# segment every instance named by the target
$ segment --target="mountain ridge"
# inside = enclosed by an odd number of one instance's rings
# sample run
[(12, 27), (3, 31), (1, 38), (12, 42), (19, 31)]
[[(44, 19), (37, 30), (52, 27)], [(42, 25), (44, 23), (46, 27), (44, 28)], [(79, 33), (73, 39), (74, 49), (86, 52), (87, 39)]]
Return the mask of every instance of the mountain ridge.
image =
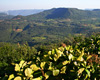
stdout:
[(30, 18), (30, 20), (33, 16), (34, 19), (63, 19), (68, 18), (75, 19), (79, 19), (77, 18), (82, 19), (95, 18), (96, 18), (100, 17), (99, 11), (92, 10), (92, 11), (87, 10), (83, 10), (75, 8), (54, 8), (52, 9), (46, 10), (42, 12), (38, 13), (34, 15), (25, 16), (27, 17), (25, 18)]

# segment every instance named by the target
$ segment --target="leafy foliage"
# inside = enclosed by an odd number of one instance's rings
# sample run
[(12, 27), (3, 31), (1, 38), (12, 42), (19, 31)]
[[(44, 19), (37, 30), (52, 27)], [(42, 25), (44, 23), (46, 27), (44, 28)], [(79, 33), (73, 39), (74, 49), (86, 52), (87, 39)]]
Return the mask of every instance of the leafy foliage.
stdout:
[[(8, 76), (9, 80), (10, 78), (14, 79), (18, 78), (24, 80), (28, 79), (29, 80), (36, 80), (34, 79), (41, 80), (52, 80), (50, 79), (57, 80), (63, 80), (61, 79), (68, 80), (74, 80), (80, 79), (84, 80), (91, 79), (95, 79), (99, 80), (100, 76), (100, 58), (99, 50), (95, 51), (95, 49), (94, 47), (93, 49), (91, 44), (95, 44), (93, 45), (97, 46), (97, 43), (99, 47), (96, 48), (98, 48), (100, 47), (99, 42), (100, 39), (97, 37), (93, 37), (91, 42), (91, 39), (88, 39), (87, 42), (85, 41), (75, 44), (77, 45), (71, 45), (73, 46), (68, 45), (63, 47), (59, 47), (58, 49), (53, 49), (50, 51), (43, 54), (43, 53), (38, 52), (36, 55), (32, 56), (34, 58), (30, 61), (26, 61), (22, 60), (18, 63), (13, 63), (13, 67), (16, 69), (11, 72), (10, 75), (8, 73), (9, 78)], [(93, 52), (92, 54), (90, 48), (91, 48)], [(87, 46), (84, 46), (84, 44), (87, 44)], [(7, 75), (4, 77), (5, 78)]]

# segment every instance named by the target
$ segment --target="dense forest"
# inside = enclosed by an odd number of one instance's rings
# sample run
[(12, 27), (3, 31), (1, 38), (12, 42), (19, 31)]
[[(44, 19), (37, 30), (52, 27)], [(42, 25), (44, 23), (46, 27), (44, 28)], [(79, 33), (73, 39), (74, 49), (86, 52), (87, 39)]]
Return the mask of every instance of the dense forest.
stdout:
[(27, 16), (22, 16), (20, 15), (8, 18), (5, 15), (7, 14), (0, 14), (1, 16), (3, 15), (6, 17), (1, 17), (0, 24), (0, 79), (3, 80), (52, 80), (75, 80), (81, 80), (79, 79), (85, 80), (89, 79), (90, 80), (99, 80), (100, 78), (100, 26), (100, 10), (96, 9), (91, 11), (87, 10), (81, 10), (74, 8), (52, 8), (54, 9), (46, 10), (37, 14), (35, 14)]

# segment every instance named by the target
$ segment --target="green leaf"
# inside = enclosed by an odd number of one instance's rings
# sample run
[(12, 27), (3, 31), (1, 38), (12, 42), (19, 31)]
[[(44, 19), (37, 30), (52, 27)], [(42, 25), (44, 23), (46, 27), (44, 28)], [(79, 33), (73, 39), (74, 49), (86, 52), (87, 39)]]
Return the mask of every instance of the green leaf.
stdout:
[(90, 71), (87, 69), (84, 70), (87, 72), (87, 73), (90, 78)]
[(53, 76), (57, 76), (59, 74), (59, 70), (57, 69), (55, 70), (53, 70)]

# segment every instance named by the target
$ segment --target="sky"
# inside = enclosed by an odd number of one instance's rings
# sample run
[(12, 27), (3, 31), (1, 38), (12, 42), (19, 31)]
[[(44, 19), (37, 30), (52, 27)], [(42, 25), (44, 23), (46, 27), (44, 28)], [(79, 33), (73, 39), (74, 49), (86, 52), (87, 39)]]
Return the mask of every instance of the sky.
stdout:
[(59, 8), (60, 7), (71, 8), (86, 9), (100, 9), (100, 0), (0, 0), (0, 11), (14, 10), (29, 9), (44, 9)]

